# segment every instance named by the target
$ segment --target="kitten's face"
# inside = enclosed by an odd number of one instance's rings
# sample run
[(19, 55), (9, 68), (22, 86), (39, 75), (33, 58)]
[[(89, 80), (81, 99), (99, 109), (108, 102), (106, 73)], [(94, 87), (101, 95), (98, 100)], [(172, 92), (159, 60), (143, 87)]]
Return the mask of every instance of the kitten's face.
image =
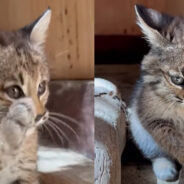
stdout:
[(168, 15), (160, 13), (151, 9), (148, 9), (141, 6), (137, 6), (136, 11), (138, 18), (138, 22), (151, 46), (151, 49), (147, 56), (146, 55), (144, 59), (141, 67), (143, 80), (145, 85), (149, 86), (154, 93), (163, 99), (167, 102), (170, 102), (175, 104), (184, 105), (184, 19), (177, 17), (172, 17)]
[[(45, 32), (40, 32), (39, 27), (43, 31), (43, 27), (46, 26), (45, 30), (46, 32), (50, 18), (50, 14), (48, 17), (48, 11), (36, 22), (32, 25), (32, 28), (28, 28), (22, 29), (15, 32), (0, 32), (0, 108), (9, 107), (13, 101), (24, 97), (28, 97), (32, 98), (36, 108), (37, 118), (35, 123), (40, 124), (47, 118), (48, 114), (45, 105), (46, 105), (49, 93), (48, 85), (49, 79), (49, 73), (47, 64), (45, 56), (43, 50), (43, 45), (44, 41), (43, 34), (45, 34)], [(43, 20), (48, 18), (49, 20)], [(40, 37), (39, 33), (42, 34)]]
[(183, 104), (184, 106), (184, 49), (177, 48), (177, 52), (175, 49), (165, 50), (161, 51), (158, 55), (154, 53), (154, 54), (150, 52), (145, 58), (145, 59), (142, 64), (143, 75), (143, 79), (145, 84), (150, 86), (153, 91), (159, 96), (163, 99), (164, 99), (168, 102), (175, 102), (179, 104)]

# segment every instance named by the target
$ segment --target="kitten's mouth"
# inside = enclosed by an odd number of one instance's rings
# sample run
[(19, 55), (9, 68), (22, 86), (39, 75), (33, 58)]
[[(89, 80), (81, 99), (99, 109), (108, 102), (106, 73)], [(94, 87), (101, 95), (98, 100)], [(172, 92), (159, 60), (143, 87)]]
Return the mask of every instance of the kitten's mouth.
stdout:
[(178, 103), (183, 103), (183, 99), (177, 96), (176, 97)]
[(46, 113), (40, 118), (38, 119), (40, 120), (35, 121), (36, 123), (36, 127), (40, 126), (41, 125), (47, 121), (49, 117), (49, 113), (47, 110)]

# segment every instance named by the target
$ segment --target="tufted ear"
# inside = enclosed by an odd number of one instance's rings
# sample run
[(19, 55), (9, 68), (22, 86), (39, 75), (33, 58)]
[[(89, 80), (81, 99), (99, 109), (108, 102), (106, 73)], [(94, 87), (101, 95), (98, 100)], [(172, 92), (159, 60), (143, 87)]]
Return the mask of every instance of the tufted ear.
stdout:
[(42, 48), (46, 40), (47, 34), (51, 17), (51, 10), (49, 9), (47, 9), (43, 14), (32, 23), (29, 25), (23, 28), (22, 31), (27, 34), (32, 44), (34, 44), (38, 47), (40, 47)]
[(137, 22), (138, 24), (141, 28), (146, 38), (151, 45), (152, 46), (159, 47), (163, 47), (170, 43), (170, 38), (171, 40), (172, 35), (168, 35), (169, 33), (167, 35), (167, 29), (173, 20), (175, 18), (166, 14), (160, 13), (152, 9), (145, 8), (145, 7), (141, 5), (137, 5), (135, 6), (135, 10), (137, 17)]

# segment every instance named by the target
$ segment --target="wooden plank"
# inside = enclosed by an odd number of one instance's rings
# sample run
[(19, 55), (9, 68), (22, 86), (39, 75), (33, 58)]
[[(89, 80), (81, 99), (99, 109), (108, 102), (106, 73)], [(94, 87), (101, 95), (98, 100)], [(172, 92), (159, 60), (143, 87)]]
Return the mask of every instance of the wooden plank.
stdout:
[(94, 4), (93, 0), (44, 0), (40, 1), (34, 0), (18, 0), (14, 1), (8, 0), (0, 0), (0, 29), (6, 30), (10, 30), (19, 28), (29, 23), (42, 14), (49, 6), (53, 11), (51, 22), (48, 39), (47, 46), (47, 51), (49, 58), (49, 64), (51, 71), (51, 75), (52, 79), (89, 79), (93, 78), (94, 74)]
[(134, 7), (135, 4), (141, 4), (146, 6), (147, 7), (155, 9), (162, 12), (166, 12), (175, 15), (184, 15), (184, 1), (180, 0), (176, 1), (172, 1), (162, 0), (163, 1), (156, 0), (152, 1), (142, 0), (131, 0), (133, 1), (125, 0), (118, 0), (114, 1), (110, 0), (95, 0), (95, 33), (99, 35), (138, 35), (140, 34), (140, 30), (136, 24), (136, 21)]
[(99, 0), (101, 1), (96, 0), (95, 3), (95, 33), (99, 35), (120, 35), (125, 34), (125, 35), (129, 34), (134, 35), (140, 34), (140, 31), (137, 25), (136, 26), (136, 21), (134, 7), (135, 4), (142, 4), (148, 7), (157, 8), (155, 9), (161, 10), (165, 10), (165, 4), (166, 0), (161, 1), (157, 0), (153, 1), (139, 0), (133, 0), (131, 1), (127, 0), (121, 1), (123, 0), (110, 1), (112, 0)]

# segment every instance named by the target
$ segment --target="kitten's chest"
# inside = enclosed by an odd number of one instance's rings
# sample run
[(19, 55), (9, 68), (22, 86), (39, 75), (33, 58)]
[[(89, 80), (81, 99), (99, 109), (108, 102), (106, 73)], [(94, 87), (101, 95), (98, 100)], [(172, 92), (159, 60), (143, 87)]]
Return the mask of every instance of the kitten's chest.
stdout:
[(155, 119), (161, 119), (168, 120), (172, 122), (174, 127), (175, 127), (178, 132), (182, 132), (183, 134), (184, 130), (184, 108), (180, 108), (175, 107), (168, 109), (167, 109), (163, 111), (158, 111), (158, 114), (157, 114)]
[(177, 129), (183, 133), (184, 131), (184, 108), (178, 108), (180, 109), (175, 109), (175, 113), (174, 111), (172, 118), (173, 118), (174, 121), (175, 119), (175, 125)]
[[(2, 159), (1, 157), (4, 166), (0, 171), (0, 184), (10, 184), (20, 178), (24, 177), (25, 173), (26, 173), (26, 169), (23, 168), (28, 168), (34, 172), (36, 170), (37, 152), (37, 132), (35, 132), (29, 136), (25, 138), (24, 143), (23, 143), (21, 148), (17, 154), (11, 155), (5, 155)], [(31, 164), (29, 161), (29, 160), (31, 160)], [(32, 162), (33, 160), (34, 162), (33, 164)]]
[(18, 163), (17, 165), (18, 161), (14, 159), (15, 160), (9, 160), (12, 162), (8, 165), (9, 166), (0, 171), (0, 183), (5, 184), (9, 184), (17, 180), (19, 174)]

